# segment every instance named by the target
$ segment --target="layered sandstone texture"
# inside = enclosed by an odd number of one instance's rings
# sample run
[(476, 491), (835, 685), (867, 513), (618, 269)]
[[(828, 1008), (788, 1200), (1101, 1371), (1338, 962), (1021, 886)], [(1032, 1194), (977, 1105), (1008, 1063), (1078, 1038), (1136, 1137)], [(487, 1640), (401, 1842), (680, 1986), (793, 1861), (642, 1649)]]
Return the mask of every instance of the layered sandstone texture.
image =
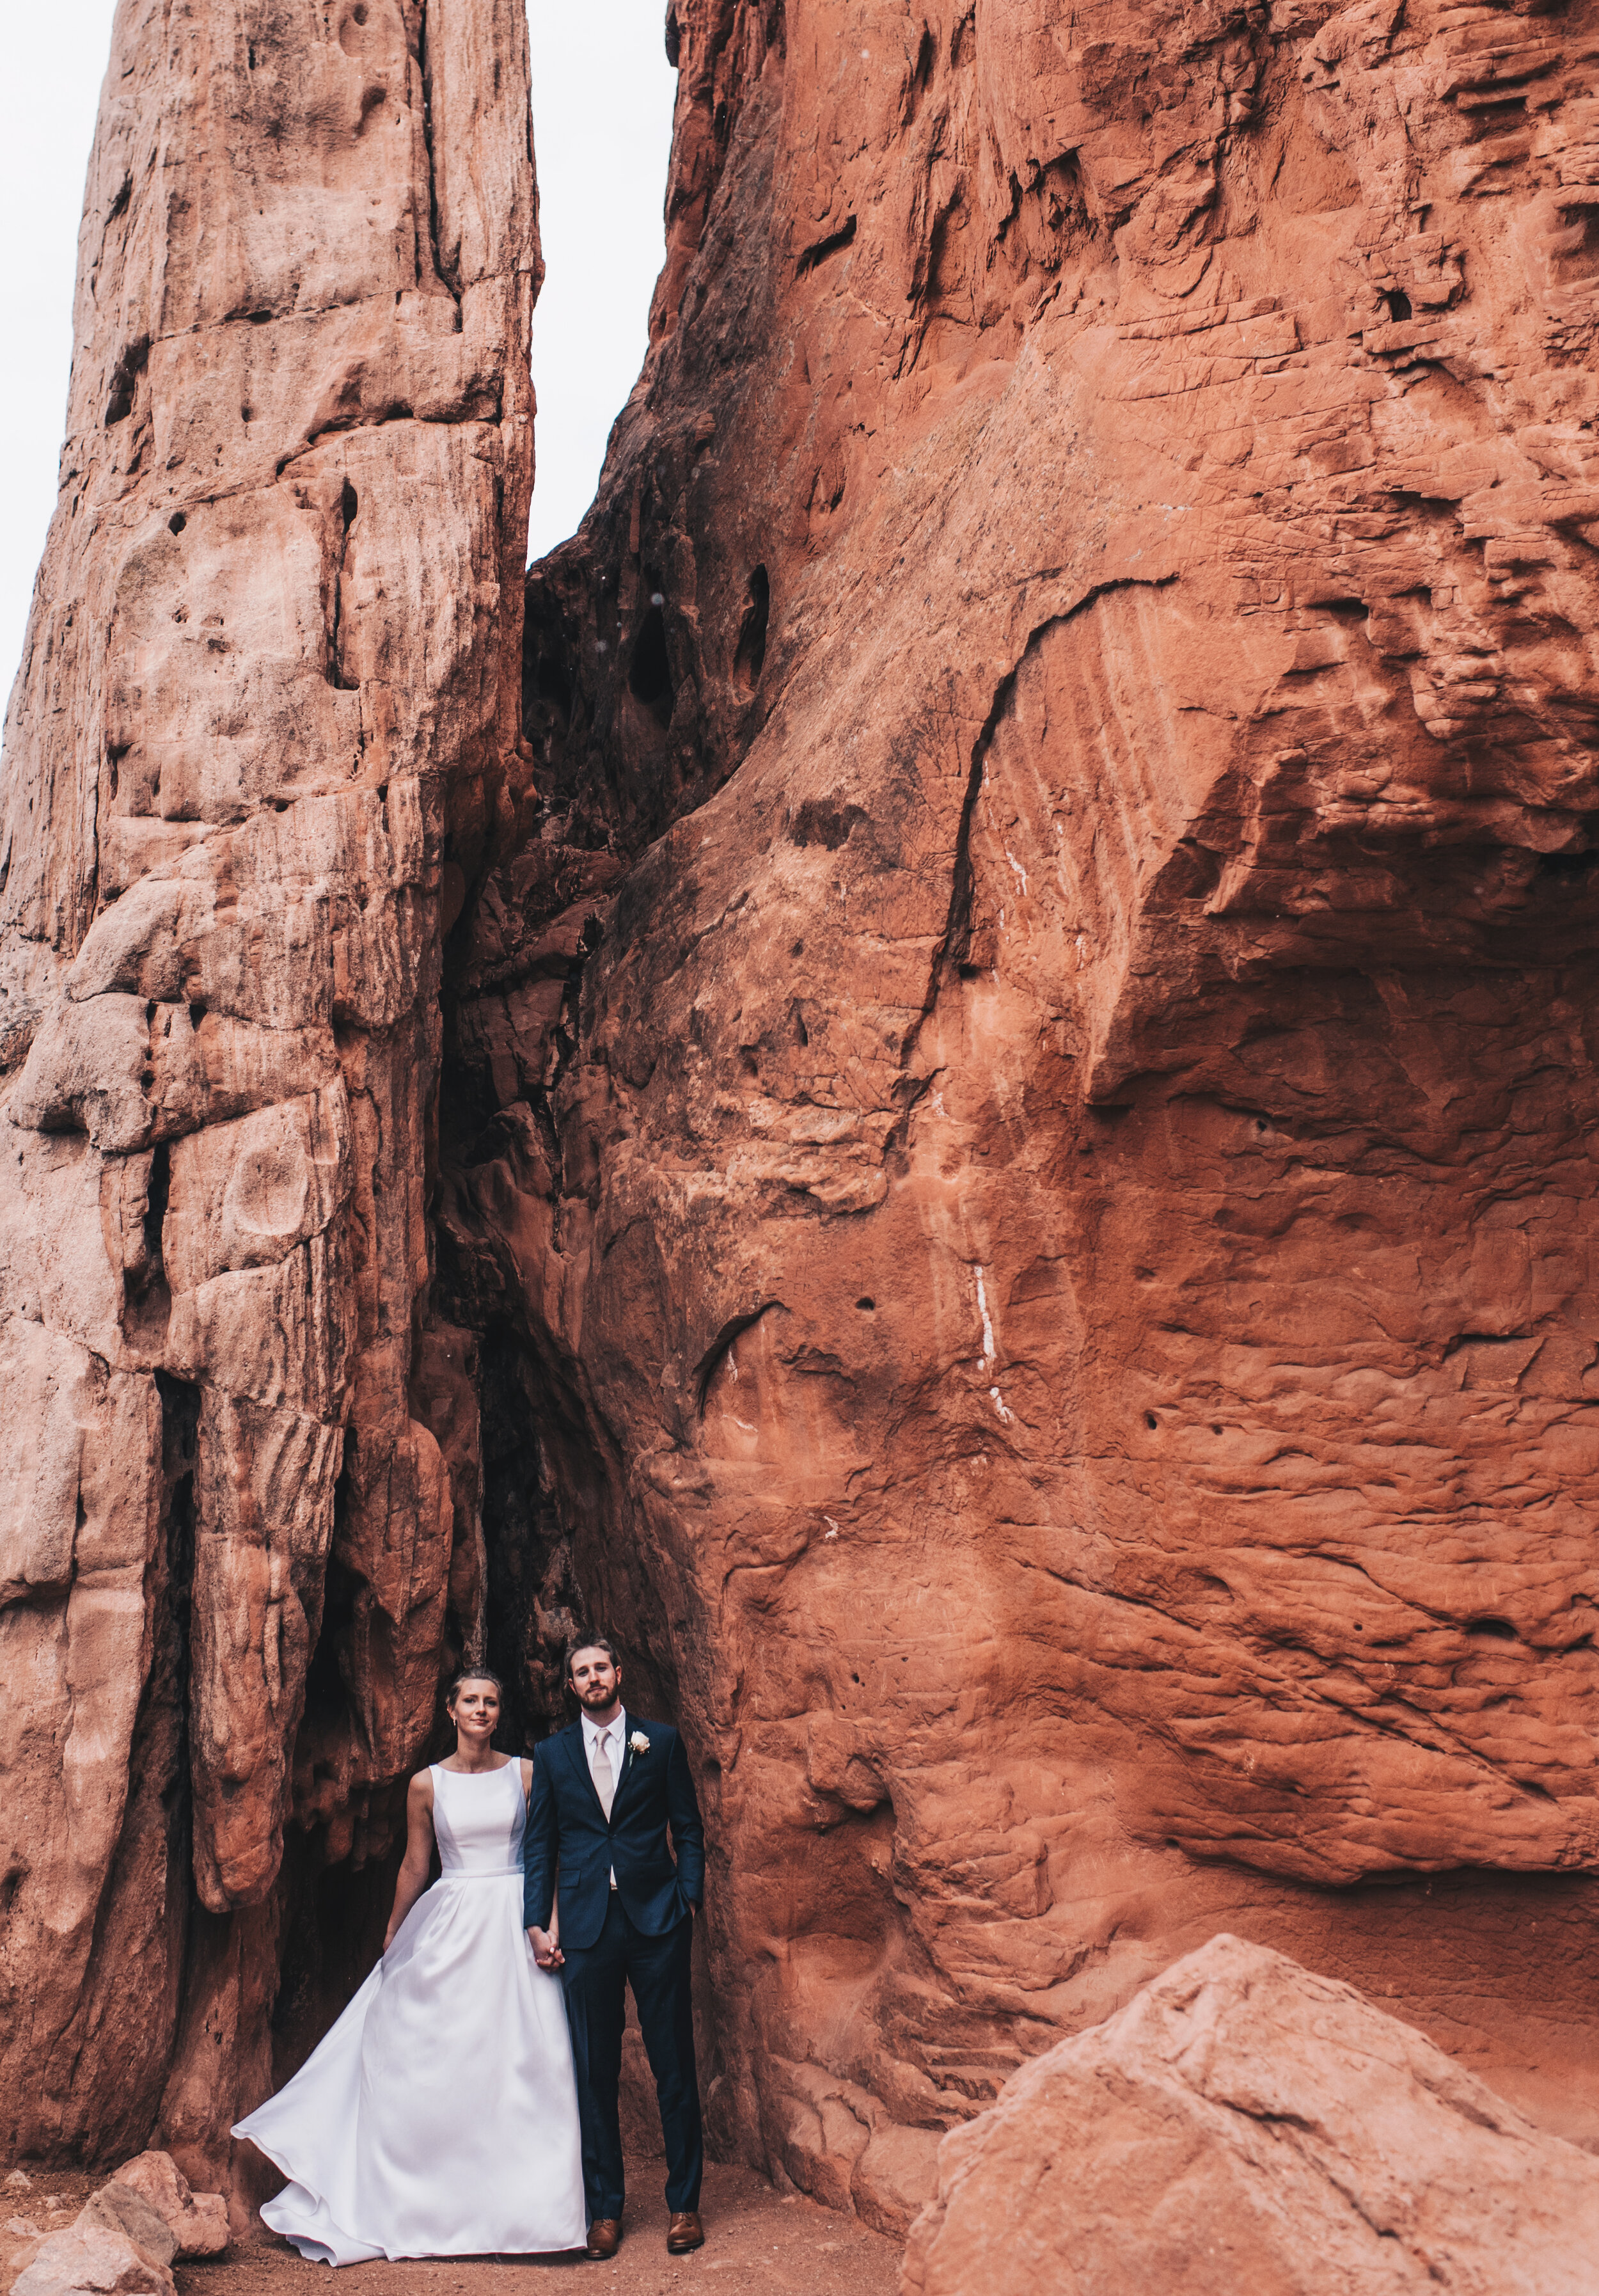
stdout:
[(902, 2296), (960, 2296), (1001, 2285), (1016, 2296), (1077, 2296), (1116, 2288), (1179, 2288), (1201, 2296), (1382, 2296), (1443, 2289), (1462, 2296), (1580, 2296), (1592, 2288), (1599, 2223), (1599, 2165), (1587, 2152), (1538, 2132), (1424, 2038), (1348, 1988), (1312, 1975), (1282, 1956), (1223, 1935), (1183, 1959), (1106, 2023), (1061, 2044), (1014, 2078), (997, 2103), (940, 2148), (938, 2194), (918, 2219), (906, 2249)]
[(447, 947), (439, 1296), (480, 1334), (491, 1638), (537, 1708), (560, 1621), (579, 1595), (627, 1640), (640, 1707), (661, 1701), (688, 1731), (710, 1819), (716, 2126), (822, 2196), (901, 2226), (931, 2181), (934, 2146), (1028, 2055), (1107, 2014), (1167, 1962), (1223, 1927), (1268, 1941), (1392, 2003), (1557, 2128), (1593, 2140), (1599, 1328), (1592, 1292), (1599, 447), (1599, 6), (1003, 0), (676, 0), (667, 26), (680, 91), (653, 344), (583, 531), (529, 577), (524, 714), (543, 816), (485, 874)]
[(678, 103), (651, 353), (577, 538), (520, 584), (530, 449), (524, 351), (536, 262), (522, 25), (513, 0), (121, 12), (89, 190), (64, 488), (6, 740), (0, 1345), (6, 1419), (3, 2144), (125, 2152), (159, 2137), (193, 2173), (270, 2080), (269, 2042), (358, 1976), (351, 1910), (432, 1720), (439, 1669), (483, 1616), (526, 1734), (559, 1716), (559, 1638), (584, 1613), (625, 1639), (629, 1702), (685, 1727), (711, 1831), (701, 2045), (717, 2141), (889, 2230), (932, 2189), (937, 2146), (1016, 2070), (1223, 1927), (1360, 1983), (1558, 2129), (1599, 2140), (1593, 1973), (1598, 1336), (1591, 1287), (1598, 487), (1599, 0), (1551, 8), (848, 0), (676, 0), (666, 20)]
[(0, 1641), (6, 1692), (0, 1738), (0, 2152), (127, 2154), (160, 2129), (185, 2161), (226, 2160), (227, 2121), (272, 2081), (268, 2016), (279, 1990), (285, 1825), (327, 1859), (359, 1854), (433, 1723), (440, 1657), (476, 1620), (481, 1573), (471, 1445), (440, 1448), (426, 1406), (460, 1383), (458, 1345), (428, 1322), (426, 1207), (439, 1062), (440, 936), (512, 787), (531, 427), (527, 347), (537, 266), (523, 15), (509, 0), (359, 0), (170, 8), (127, 0), (118, 10), (80, 234), (77, 339), (61, 488), (6, 731), (0, 855), (4, 1121), (0, 1168)]

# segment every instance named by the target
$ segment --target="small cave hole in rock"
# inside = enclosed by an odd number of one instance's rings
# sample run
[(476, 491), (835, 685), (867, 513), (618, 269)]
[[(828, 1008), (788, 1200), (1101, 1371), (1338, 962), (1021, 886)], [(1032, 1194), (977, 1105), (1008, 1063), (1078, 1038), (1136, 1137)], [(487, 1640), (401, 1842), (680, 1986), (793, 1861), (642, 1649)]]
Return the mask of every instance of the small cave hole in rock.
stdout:
[(357, 491), (347, 476), (343, 481), (340, 498), (340, 511), (343, 530), (347, 536), (356, 521), (358, 512), (358, 498)]
[(181, 512), (174, 512), (168, 522), (168, 529), (175, 537), (180, 535), (184, 531), (187, 522), (185, 514)]
[(1513, 1640), (1517, 1638), (1515, 1627), (1504, 1618), (1487, 1617), (1468, 1620), (1465, 1630), (1468, 1636), (1505, 1640)]
[(869, 1295), (863, 1295), (857, 1301), (857, 1309), (866, 1312), (874, 1311), (875, 1304), (874, 1299)]
[(735, 677), (747, 690), (752, 691), (759, 681), (764, 665), (770, 608), (770, 583), (766, 565), (758, 564), (750, 576), (734, 659)]
[(1397, 289), (1383, 291), (1383, 299), (1388, 308), (1390, 321), (1397, 323), (1410, 319), (1414, 314), (1411, 300), (1404, 291)]

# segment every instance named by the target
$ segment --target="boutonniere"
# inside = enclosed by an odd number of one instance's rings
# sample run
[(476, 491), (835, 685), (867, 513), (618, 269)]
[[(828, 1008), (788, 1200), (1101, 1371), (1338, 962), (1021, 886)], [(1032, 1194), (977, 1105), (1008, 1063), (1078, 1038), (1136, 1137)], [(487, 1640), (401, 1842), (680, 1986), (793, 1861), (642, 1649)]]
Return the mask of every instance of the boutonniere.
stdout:
[(629, 1748), (635, 1755), (642, 1756), (650, 1751), (651, 1741), (643, 1731), (636, 1730), (631, 1734), (628, 1741)]

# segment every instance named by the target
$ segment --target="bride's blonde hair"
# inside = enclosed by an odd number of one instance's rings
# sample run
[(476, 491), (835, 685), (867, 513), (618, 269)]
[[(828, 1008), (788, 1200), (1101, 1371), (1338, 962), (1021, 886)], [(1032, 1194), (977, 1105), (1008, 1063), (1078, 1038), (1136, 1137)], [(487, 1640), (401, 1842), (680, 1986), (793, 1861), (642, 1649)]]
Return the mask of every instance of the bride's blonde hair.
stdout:
[(447, 1712), (452, 1716), (461, 1691), (469, 1681), (481, 1681), (492, 1684), (503, 1704), (504, 1693), (504, 1685), (499, 1677), (486, 1666), (465, 1664), (458, 1670), (447, 1689), (444, 1702)]

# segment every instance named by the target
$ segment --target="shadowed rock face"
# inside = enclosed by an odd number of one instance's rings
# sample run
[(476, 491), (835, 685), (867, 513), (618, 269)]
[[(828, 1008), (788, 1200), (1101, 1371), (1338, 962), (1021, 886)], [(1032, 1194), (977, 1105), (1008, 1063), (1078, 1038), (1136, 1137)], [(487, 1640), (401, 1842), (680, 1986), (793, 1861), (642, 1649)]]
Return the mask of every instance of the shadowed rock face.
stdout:
[(445, 1644), (474, 1620), (480, 1597), (474, 1474), (442, 1399), (463, 1382), (464, 1342), (427, 1324), (426, 1204), (438, 1072), (439, 934), (503, 804), (513, 764), (531, 413), (525, 351), (537, 264), (521, 11), (494, 0), (162, 11), (129, 0), (119, 12), (86, 204), (63, 480), (7, 728), (3, 841), (7, 1140), (0, 1163), (0, 1388), (8, 1439), (3, 1497), (4, 2055), (0, 2149), (129, 2151), (160, 2127), (186, 2157), (216, 2156), (240, 2100), (271, 2085), (268, 2013), (278, 1993), (284, 1822), (313, 1830), (316, 1861), (383, 1846), (390, 1791), (430, 1730)]
[(1599, 317), (1599, 0), (1564, 11), (1081, 8), (683, 4), (668, 20), (680, 94), (652, 348), (579, 537), (519, 582), (529, 472), (526, 314), (537, 269), (521, 20), (507, 0), (323, 16), (120, 18), (89, 196), (65, 486), (7, 739), (4, 985), (12, 1146), (0, 1160), (8, 1464), (5, 1983), (18, 2063), (8, 2143), (206, 2148), (268, 2081), (267, 2015), (308, 2017), (343, 1873), (383, 1848), (446, 1662), (481, 1608), (524, 1730), (559, 1712), (559, 1642), (586, 1614), (627, 1642), (630, 1696), (687, 1730), (713, 1836), (705, 2060), (720, 2141), (891, 2228), (931, 2189), (933, 2150), (1014, 2068), (1224, 1925), (1391, 1999), (1549, 2124), (1592, 2138), (1595, 1681), (1593, 1172), (1594, 334)]
[[(713, 1816), (721, 2126), (816, 2191), (900, 2223), (936, 2141), (1025, 2054), (1112, 2007), (1175, 1954), (1225, 1923), (1388, 1995), (1561, 2128), (1595, 2132), (1578, 1975), (1592, 1908), (1596, 1334), (1586, 1271), (1594, 1213), (1595, 384), (1595, 10), (980, 5), (676, 6), (681, 97), (653, 348), (582, 535), (529, 577), (525, 700), (544, 821), (489, 876), (449, 945), (440, 1267), (452, 1316), (515, 1339), (537, 1425), (548, 1582), (600, 1597), (694, 1743)], [(529, 1584), (495, 1630), (542, 1681), (561, 1602)]]

